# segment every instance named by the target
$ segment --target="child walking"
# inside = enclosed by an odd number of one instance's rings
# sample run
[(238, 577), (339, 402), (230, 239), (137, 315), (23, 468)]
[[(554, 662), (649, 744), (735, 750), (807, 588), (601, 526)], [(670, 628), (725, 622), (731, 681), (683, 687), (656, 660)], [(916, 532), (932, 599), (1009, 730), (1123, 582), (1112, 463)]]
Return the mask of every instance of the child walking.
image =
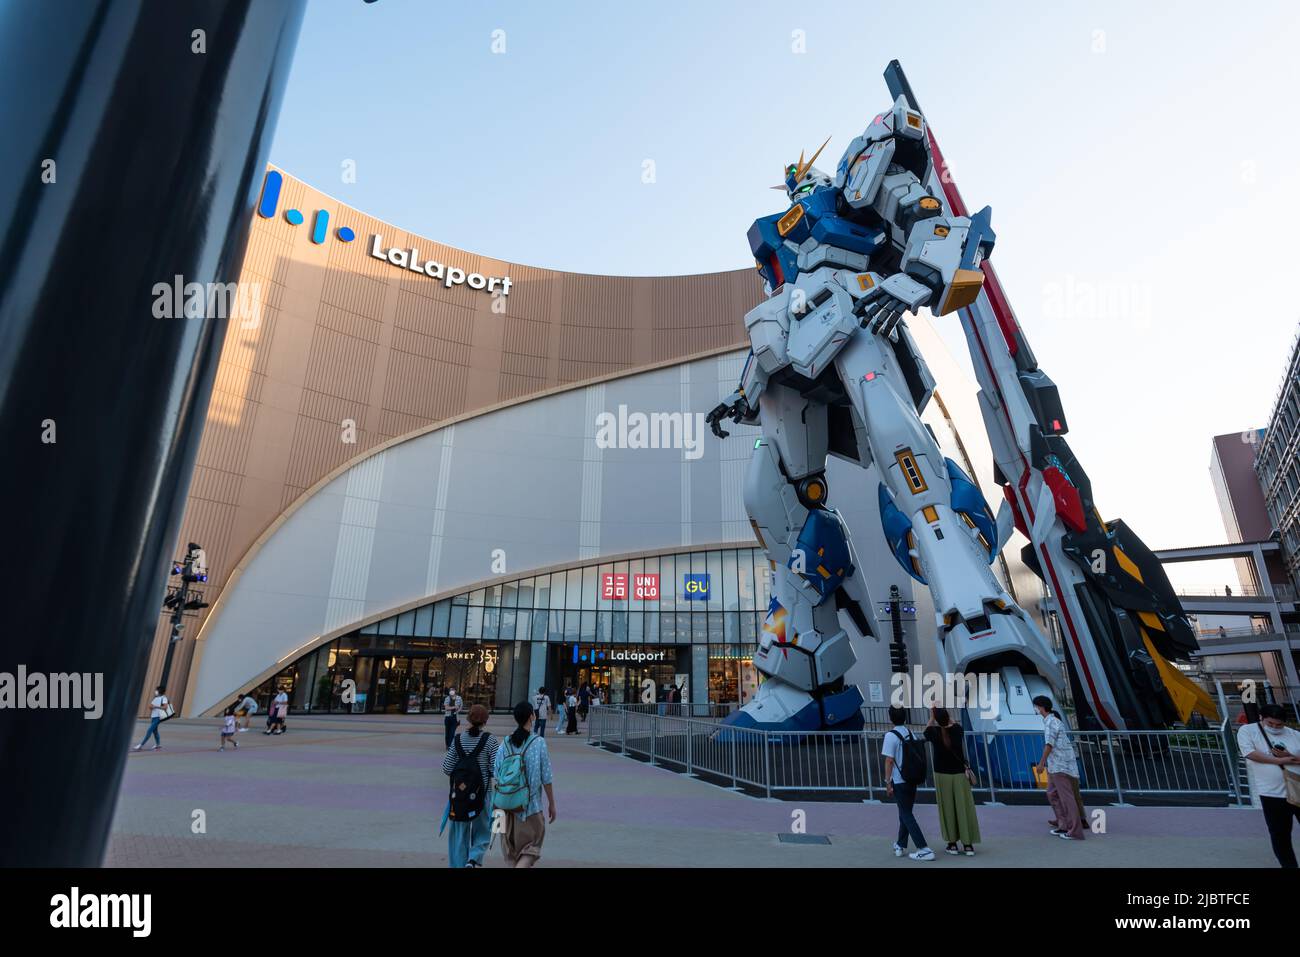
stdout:
[(221, 743), (219, 750), (224, 752), (228, 739), (235, 749), (238, 749), (238, 743), (235, 739), (236, 731), (236, 723), (235, 708), (232, 706), (227, 708), (223, 721), (220, 739)]

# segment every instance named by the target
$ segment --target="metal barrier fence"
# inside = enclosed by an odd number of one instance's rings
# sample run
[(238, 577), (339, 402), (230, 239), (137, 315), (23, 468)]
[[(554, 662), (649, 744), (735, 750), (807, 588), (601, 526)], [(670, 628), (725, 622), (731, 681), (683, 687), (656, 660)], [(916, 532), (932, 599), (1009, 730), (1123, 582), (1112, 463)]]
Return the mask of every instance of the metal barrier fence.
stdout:
[[(879, 800), (885, 796), (882, 747), (886, 731), (869, 729), (857, 732), (777, 732), (734, 727), (683, 713), (659, 713), (657, 707), (606, 706), (593, 710), (588, 722), (588, 743), (722, 785), (766, 797), (827, 795)], [(1151, 804), (1178, 798), (1180, 803), (1223, 805), (1244, 803), (1235, 750), (1226, 725), (1217, 729), (1120, 732), (1071, 732), (1080, 772), (1080, 792), (1096, 800), (1122, 805), (1132, 799)], [(987, 802), (1026, 798), (1042, 791), (1031, 770), (1043, 753), (1043, 734), (1027, 732), (968, 732), (965, 737), (967, 759), (977, 778), (972, 790)], [(926, 781), (917, 791), (922, 794), (935, 792), (932, 754)]]

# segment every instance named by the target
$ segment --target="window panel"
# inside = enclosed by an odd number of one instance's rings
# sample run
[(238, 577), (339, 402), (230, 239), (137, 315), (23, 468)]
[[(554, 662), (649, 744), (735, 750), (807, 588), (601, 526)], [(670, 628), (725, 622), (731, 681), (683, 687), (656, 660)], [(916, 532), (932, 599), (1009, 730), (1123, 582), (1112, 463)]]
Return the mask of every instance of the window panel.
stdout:
[(414, 635), (418, 637), (423, 637), (427, 638), (432, 636), (433, 615), (433, 605), (425, 605), (417, 609), (414, 630)]
[(721, 552), (716, 551), (705, 554), (705, 572), (709, 575), (710, 589), (710, 597), (707, 603), (708, 611), (713, 612), (720, 612), (724, 609), (723, 596), (724, 590), (723, 557)]
[(581, 569), (569, 569), (566, 575), (566, 591), (564, 609), (580, 610), (582, 599), (582, 576)]
[(449, 600), (444, 599), (433, 606), (432, 637), (446, 637), (450, 634), (449, 623), (451, 604)]

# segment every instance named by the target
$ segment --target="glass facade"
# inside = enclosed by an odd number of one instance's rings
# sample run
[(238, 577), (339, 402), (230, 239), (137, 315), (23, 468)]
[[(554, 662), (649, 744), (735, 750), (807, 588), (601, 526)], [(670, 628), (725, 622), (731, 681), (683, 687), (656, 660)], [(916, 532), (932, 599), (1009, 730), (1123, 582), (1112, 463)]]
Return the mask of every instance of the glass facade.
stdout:
[[(455, 688), (467, 706), (478, 703), (503, 712), (541, 686), (554, 690), (562, 685), (592, 683), (607, 689), (611, 704), (662, 696), (669, 686), (688, 687), (691, 701), (727, 702), (748, 700), (757, 684), (751, 658), (771, 594), (766, 558), (757, 547), (687, 552), (597, 563), (492, 585), (439, 600), (366, 625), (304, 655), (253, 691), (263, 709), (280, 690), (288, 691), (293, 712), (400, 713), (440, 712), (444, 689)], [(696, 674), (696, 663), (707, 662), (707, 673)]]

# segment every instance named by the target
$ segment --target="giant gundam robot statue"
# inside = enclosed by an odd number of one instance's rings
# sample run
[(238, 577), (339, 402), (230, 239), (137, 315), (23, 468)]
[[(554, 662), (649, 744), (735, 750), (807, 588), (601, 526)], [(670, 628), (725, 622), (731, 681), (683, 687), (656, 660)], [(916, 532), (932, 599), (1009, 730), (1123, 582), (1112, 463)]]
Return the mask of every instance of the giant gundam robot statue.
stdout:
[[(1104, 521), (1092, 502), (1089, 480), (1066, 443), (1067, 422), (1055, 386), (1036, 362), (988, 260), (995, 244), (988, 207), (970, 215), (896, 60), (884, 73), (894, 103), (845, 149), (832, 177), (813, 165), (821, 151), (784, 169), (789, 209), (756, 220), (748, 235), (767, 298), (744, 317), (752, 347), (736, 391), (708, 414), (714, 432), (725, 438), (724, 420), (762, 426), (744, 486), (746, 508), (773, 570), (771, 603), (753, 663), (765, 677), (754, 696), (727, 721), (737, 728), (807, 731), (861, 729), (863, 694), (844, 678), (857, 659), (837, 614), (842, 610), (864, 635), (873, 635), (873, 607), (845, 523), (830, 503), (825, 471), (828, 454), (877, 471), (879, 507), (885, 542), (907, 574), (930, 589), (942, 668), (949, 673), (998, 675), (1000, 703), (994, 716), (966, 713), (971, 731), (1042, 729), (1028, 703), (1037, 694), (1061, 700), (1061, 671), (1051, 643), (990, 568), (1015, 527), (1029, 540), (1022, 559), (1049, 587), (1067, 653), (1068, 679), (1081, 728), (1160, 728), (1197, 711), (1212, 716), (1213, 702), (1172, 664), (1197, 649), (1196, 638), (1157, 558), (1121, 521)], [(979, 401), (1005, 499), (995, 517), (972, 477), (942, 452), (921, 417), (935, 383), (903, 319), (923, 307), (940, 317), (956, 313), (965, 331), (980, 389)]]

